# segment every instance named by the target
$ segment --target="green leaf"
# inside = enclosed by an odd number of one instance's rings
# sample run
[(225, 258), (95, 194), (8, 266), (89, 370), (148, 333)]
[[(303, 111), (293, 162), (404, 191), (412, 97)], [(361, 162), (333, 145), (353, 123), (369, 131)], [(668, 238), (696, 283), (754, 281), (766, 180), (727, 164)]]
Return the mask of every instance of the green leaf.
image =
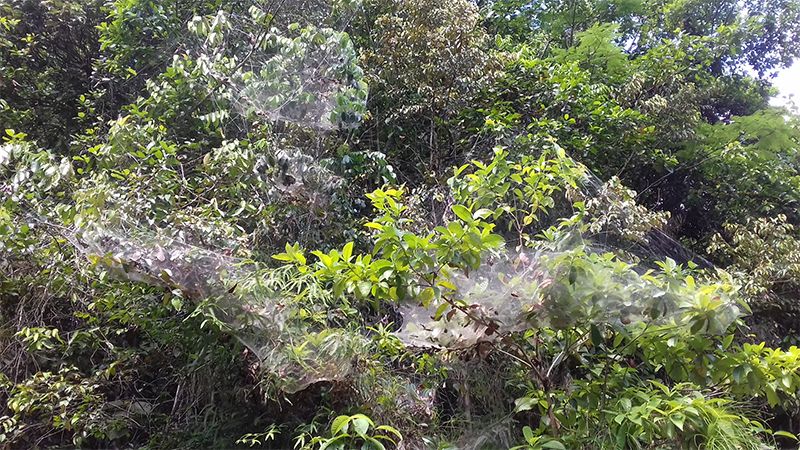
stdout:
[(654, 380), (650, 380), (651, 385), (652, 384), (661, 390), (665, 395), (669, 395), (670, 391), (668, 387), (662, 383), (658, 381)]
[(683, 431), (684, 427), (685, 417), (682, 413), (674, 413), (676, 414), (671, 414), (669, 417), (670, 421), (679, 429)]
[(433, 317), (434, 320), (439, 320), (445, 312), (446, 312), (450, 305), (448, 303), (444, 302), (437, 308)]
[(183, 303), (182, 299), (178, 296), (173, 296), (171, 299), (171, 304), (176, 311), (181, 311), (182, 307), (183, 307)]
[(619, 427), (615, 435), (616, 447), (618, 449), (624, 449), (626, 444), (628, 435), (626, 427)]
[(599, 346), (604, 342), (602, 334), (596, 324), (592, 324), (590, 327), (590, 333), (591, 341), (594, 346)]
[(352, 417), (345, 415), (340, 415), (335, 418), (332, 423), (331, 428), (331, 434), (335, 436), (341, 433), (347, 433), (348, 425)]
[(391, 426), (387, 425), (381, 425), (376, 427), (376, 431), (383, 431), (388, 432), (393, 434), (399, 438), (403, 438), (400, 432), (395, 428)]
[(422, 290), (419, 295), (419, 300), (423, 306), (427, 307), (434, 298), (435, 296), (435, 291), (429, 287)]
[(473, 214), (473, 217), (481, 219), (484, 219), (492, 215), (493, 211), (489, 209), (483, 208), (484, 209), (480, 209)]
[(774, 407), (780, 404), (780, 399), (777, 394), (774, 388), (770, 383), (763, 387), (770, 407)]
[(490, 234), (483, 239), (483, 243), (486, 247), (491, 248), (498, 248), (503, 246), (505, 242), (501, 235), (494, 234)]
[(733, 370), (732, 375), (733, 381), (738, 384), (740, 384), (747, 375), (747, 372), (745, 366), (738, 366)]
[(705, 325), (706, 321), (706, 319), (696, 319), (690, 328), (690, 332), (693, 334), (699, 333), (702, 330)]
[(785, 431), (777, 431), (773, 432), (774, 437), (775, 436), (783, 437), (794, 440), (794, 441), (798, 441), (798, 440), (797, 436), (789, 432)]
[(524, 426), (522, 432), (523, 430), (523, 435), (526, 441), (530, 442), (534, 437), (533, 431), (532, 430), (530, 426)]
[(452, 235), (461, 237), (460, 236), (464, 233), (464, 229), (462, 225), (458, 222), (453, 221), (455, 222), (449, 222), (447, 226), (447, 229)]
[(289, 254), (285, 253), (281, 253), (273, 255), (272, 254), (272, 258), (279, 261), (287, 262), (291, 262), (294, 260), (293, 259)]
[(447, 280), (440, 280), (436, 283), (440, 286), (450, 290), (455, 291), (457, 290), (457, 286), (455, 285), (451, 282)]
[(352, 255), (354, 244), (353, 242), (348, 242), (343, 248), (342, 252), (343, 258), (343, 260), (348, 261)]
[(365, 441), (360, 450), (385, 450), (385, 446), (378, 440), (368, 436), (364, 436)]
[(730, 334), (723, 339), (722, 343), (722, 347), (723, 349), (727, 349), (731, 344), (733, 342), (734, 336), (733, 334)]
[(372, 287), (372, 283), (368, 281), (358, 281), (357, 286), (358, 294), (362, 297), (367, 297), (370, 295)]
[(365, 435), (369, 429), (371, 424), (369, 419), (365, 416), (361, 415), (357, 415), (353, 417), (352, 423), (354, 432), (361, 436)]
[(452, 211), (462, 220), (468, 223), (473, 222), (473, 217), (471, 212), (467, 208), (462, 205), (457, 204), (451, 207)]
[(565, 446), (560, 442), (558, 441), (553, 440), (544, 443), (540, 446), (544, 449), (561, 450), (566, 450)]
[(515, 399), (515, 407), (514, 412), (521, 412), (531, 410), (539, 403), (536, 399), (529, 397), (524, 397)]

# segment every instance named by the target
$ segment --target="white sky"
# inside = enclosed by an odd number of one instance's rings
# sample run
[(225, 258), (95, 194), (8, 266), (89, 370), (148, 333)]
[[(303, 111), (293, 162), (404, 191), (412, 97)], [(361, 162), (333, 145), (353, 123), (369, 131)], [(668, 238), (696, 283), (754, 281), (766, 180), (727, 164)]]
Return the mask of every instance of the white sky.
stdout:
[(777, 106), (790, 106), (790, 101), (796, 105), (800, 105), (800, 59), (790, 67), (779, 72), (776, 78), (772, 80), (774, 86), (778, 88), (779, 92), (777, 96), (772, 98), (770, 104)]

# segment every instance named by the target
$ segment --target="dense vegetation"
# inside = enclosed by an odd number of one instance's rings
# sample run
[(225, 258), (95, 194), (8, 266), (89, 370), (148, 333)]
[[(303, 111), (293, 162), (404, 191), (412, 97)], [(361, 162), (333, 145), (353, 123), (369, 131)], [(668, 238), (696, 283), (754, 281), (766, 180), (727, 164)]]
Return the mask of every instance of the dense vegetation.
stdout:
[(769, 106), (771, 76), (800, 56), (800, 3), (793, 0), (292, 0), (3, 0), (0, 11), (0, 448), (168, 448), (751, 449), (796, 448), (800, 405), (800, 123), (795, 111)]

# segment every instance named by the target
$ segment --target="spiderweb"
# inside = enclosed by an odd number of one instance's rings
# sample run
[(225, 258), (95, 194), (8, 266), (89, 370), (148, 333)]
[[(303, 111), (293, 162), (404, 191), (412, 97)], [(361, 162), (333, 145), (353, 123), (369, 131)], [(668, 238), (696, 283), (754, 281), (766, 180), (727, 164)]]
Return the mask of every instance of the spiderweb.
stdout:
[[(187, 42), (190, 59), (199, 68), (218, 109), (200, 117), (210, 123), (225, 122), (230, 114), (235, 113), (246, 119), (260, 118), (267, 121), (291, 123), (322, 131), (353, 128), (360, 123), (366, 111), (367, 88), (355, 49), (347, 33), (339, 30), (347, 24), (339, 20), (324, 26), (309, 24), (302, 26), (297, 22), (286, 25), (280, 22), (293, 12), (294, 1), (274, 11), (268, 11), (256, 6), (251, 6), (246, 15), (234, 15), (221, 10), (214, 16), (195, 16), (188, 25), (198, 38), (196, 43)], [(178, 66), (185, 67), (186, 61), (175, 60)]]
[(288, 393), (297, 392), (316, 382), (340, 380), (351, 373), (355, 355), (364, 354), (366, 342), (363, 336), (340, 329), (313, 327), (302, 315), (303, 307), (289, 289), (283, 290), (267, 281), (252, 262), (185, 243), (178, 237), (163, 233), (149, 233), (142, 231), (116, 232), (97, 227), (70, 237), (73, 244), (92, 261), (105, 267), (117, 278), (178, 290), (183, 295), (197, 301), (208, 300), (208, 312), (260, 358), (262, 367), (280, 389)]
[[(641, 323), (686, 325), (688, 315), (698, 303), (692, 290), (679, 290), (641, 276), (625, 262), (609, 260), (607, 254), (580, 255), (574, 249), (561, 252), (546, 251), (508, 254), (486, 264), (467, 275), (459, 273), (451, 276), (449, 281), (458, 288), (452, 299), (467, 305), (461, 309), (454, 309), (448, 314), (437, 318), (437, 306), (406, 305), (401, 308), (404, 322), (397, 335), (409, 346), (460, 349), (473, 347), (481, 342), (494, 342), (511, 333), (542, 327), (558, 329), (591, 324), (607, 324), (620, 328)], [(731, 298), (718, 298), (720, 305), (713, 319), (703, 329), (710, 333), (722, 333), (740, 316), (741, 310)]]
[[(562, 328), (593, 323), (604, 323), (619, 327), (645, 321), (657, 323), (681, 323), (684, 315), (696, 304), (690, 289), (681, 291), (642, 276), (630, 265), (600, 253), (586, 253), (586, 242), (573, 237), (544, 249), (505, 254), (489, 260), (477, 270), (469, 273), (453, 272), (447, 278), (457, 288), (451, 299), (465, 306), (451, 309), (448, 314), (438, 318), (435, 304), (425, 307), (410, 301), (399, 307), (403, 325), (394, 333), (406, 346), (460, 349), (473, 347), (482, 342), (492, 342), (507, 334), (540, 327)], [(75, 245), (96, 264), (104, 264), (118, 277), (179, 290), (194, 299), (212, 299), (216, 317), (261, 359), (263, 366), (286, 392), (296, 392), (316, 382), (343, 379), (352, 373), (355, 358), (366, 350), (366, 337), (341, 328), (330, 328), (306, 321), (308, 313), (300, 297), (309, 287), (275, 282), (251, 261), (184, 243), (181, 238), (168, 233), (116, 232), (96, 227), (80, 232), (74, 239)], [(706, 325), (707, 332), (722, 333), (739, 315), (740, 311), (730, 299), (725, 299), (713, 322)]]

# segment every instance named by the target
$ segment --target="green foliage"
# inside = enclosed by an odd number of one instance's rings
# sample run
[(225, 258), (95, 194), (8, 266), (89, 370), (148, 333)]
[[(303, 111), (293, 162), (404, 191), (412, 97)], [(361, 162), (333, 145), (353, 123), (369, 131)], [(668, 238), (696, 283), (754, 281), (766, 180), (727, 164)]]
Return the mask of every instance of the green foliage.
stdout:
[[(656, 445), (660, 448), (751, 448), (756, 449), (764, 448), (758, 436), (769, 432), (760, 423), (746, 419), (731, 410), (732, 405), (726, 399), (708, 398), (696, 392), (697, 385), (679, 384), (671, 388), (653, 380), (650, 386), (633, 387), (621, 390), (604, 411), (592, 411), (586, 408), (592, 405), (580, 405), (573, 411), (558, 411), (559, 417), (563, 417), (561, 424), (568, 433), (561, 440), (564, 444), (530, 432), (526, 437), (530, 447), (522, 448), (570, 448), (580, 442), (591, 442), (594, 448), (639, 448)], [(596, 420), (597, 433), (592, 437), (591, 422), (579, 420), (585, 414)], [(586, 433), (580, 441), (571, 441), (573, 433)], [(525, 404), (527, 399), (519, 399), (517, 404)]]
[(779, 215), (772, 218), (763, 218), (756, 220), (749, 220), (744, 224), (726, 224), (724, 231), (729, 240), (718, 234), (712, 238), (709, 252), (719, 252), (723, 258), (730, 263), (729, 269), (739, 275), (745, 283), (743, 287), (749, 295), (754, 297), (772, 288), (777, 284), (792, 282), (799, 268), (797, 263), (798, 259), (799, 244), (794, 235), (794, 226), (788, 222), (785, 216)]
[(524, 143), (523, 148), (547, 148), (554, 139), (578, 159), (586, 162), (588, 167), (602, 175), (613, 174), (626, 169), (626, 161), (634, 160), (640, 162), (657, 159), (659, 154), (649, 154), (650, 147), (645, 145), (653, 136), (653, 127), (643, 112), (627, 107), (615, 97), (613, 87), (593, 81), (591, 73), (579, 67), (577, 63), (558, 63), (535, 58), (531, 50), (523, 48), (509, 64), (504, 75), (492, 88), (492, 96), (507, 100), (492, 103), (490, 107), (481, 111), (485, 116), (485, 129), (502, 136), (515, 136)]
[(683, 0), (542, 1), (502, 0), (490, 2), (399, 0), (259, 2), (113, 0), (100, 2), (10, 0), (0, 6), (0, 293), (0, 448), (223, 448), (234, 447), (333, 449), (442, 448), (593, 449), (764, 449), (795, 441), (800, 371), (798, 287), (798, 119), (785, 110), (767, 107), (771, 91), (768, 75), (800, 56), (798, 2)]
[(636, 203), (636, 192), (624, 187), (618, 178), (614, 177), (602, 186), (601, 190), (595, 196), (586, 202), (586, 214), (592, 218), (588, 228), (589, 232), (596, 234), (604, 233), (614, 233), (632, 241), (647, 242), (648, 238), (648, 233), (655, 229), (662, 229), (670, 217), (669, 212), (660, 212), (650, 211), (645, 207)]
[(614, 40), (619, 37), (616, 31), (617, 26), (613, 24), (599, 24), (577, 34), (578, 44), (565, 50), (555, 52), (554, 60), (560, 62), (577, 63), (590, 74), (590, 82), (601, 81), (607, 83), (617, 83), (623, 80), (628, 74), (629, 67), (626, 56), (621, 48), (614, 44)]
[(79, 110), (78, 98), (92, 89), (92, 68), (94, 60), (98, 55), (97, 31), (94, 27), (102, 17), (100, 1), (75, 2), (71, 1), (35, 2), (24, 0), (14, 0), (0, 4), (0, 76), (4, 79), (0, 86), (0, 128), (12, 128), (23, 131), (51, 150), (64, 155), (70, 141), (70, 135), (81, 131), (81, 122), (74, 120)]
[(267, 442), (275, 439), (280, 432), (280, 428), (273, 424), (268, 427), (266, 431), (258, 433), (248, 433), (244, 435), (236, 441), (236, 444), (244, 444), (250, 447), (259, 446)]
[(749, 116), (732, 118), (731, 123), (714, 125), (703, 129), (704, 135), (699, 146), (688, 149), (698, 161), (698, 171), (702, 175), (690, 197), (691, 203), (703, 203), (704, 208), (712, 209), (698, 198), (703, 193), (712, 193), (719, 202), (710, 212), (728, 222), (740, 221), (739, 217), (750, 214), (756, 216), (765, 215), (790, 214), (794, 215), (798, 182), (795, 156), (800, 146), (800, 131), (796, 118), (786, 116), (779, 110), (763, 110)]
[(544, 152), (537, 158), (523, 154), (518, 163), (512, 160), (507, 150), (496, 148), (493, 160), (488, 165), (477, 161), (457, 168), (448, 182), (455, 199), (469, 209), (500, 223), (506, 222), (508, 231), (514, 231), (521, 243), (529, 243), (531, 237), (530, 226), (548, 214), (555, 205), (559, 194), (577, 196), (578, 184), (585, 174), (584, 168), (574, 163), (557, 143), (551, 143), (552, 150)]
[(381, 114), (394, 120), (413, 114), (426, 114), (430, 116), (445, 118), (457, 112), (481, 86), (482, 80), (490, 75), (492, 57), (483, 50), (487, 37), (478, 24), (480, 17), (476, 7), (468, 2), (435, 2), (412, 0), (399, 0), (387, 2), (369, 1), (364, 5), (369, 19), (374, 19), (362, 57), (365, 65), (371, 69), (369, 76), (377, 88), (378, 102), (388, 103), (389, 113)]
[(754, 311), (753, 324), (767, 330), (762, 332), (776, 342), (793, 343), (797, 335), (795, 329), (799, 316), (794, 297), (797, 290), (795, 274), (797, 270), (798, 242), (795, 227), (782, 215), (768, 218), (747, 218), (744, 224), (728, 223), (723, 226), (723, 232), (715, 235), (710, 239), (708, 251), (717, 257), (737, 279)]
[[(50, 430), (71, 432), (73, 436), (72, 441), (74, 445), (82, 445), (88, 440), (111, 441), (128, 436), (128, 419), (123, 415), (115, 414), (99, 393), (100, 383), (92, 379), (84, 379), (74, 367), (64, 367), (58, 373), (40, 372), (23, 383), (13, 387), (9, 393), (8, 408), (13, 417), (3, 416), (5, 430), (0, 436), (0, 441), (12, 443), (19, 442), (19, 437), (29, 434), (40, 436)], [(23, 426), (25, 422), (33, 422), (33, 427)]]
[(560, 441), (544, 436), (536, 436), (529, 426), (525, 426), (523, 429), (523, 435), (525, 439), (526, 445), (511, 447), (515, 450), (541, 450), (545, 449), (560, 450), (565, 450), (566, 448)]
[(314, 436), (304, 448), (317, 448), (317, 444), (320, 450), (333, 449), (359, 448), (373, 450), (385, 450), (387, 444), (396, 445), (395, 439), (402, 439), (402, 435), (395, 428), (385, 425), (376, 425), (371, 419), (363, 414), (358, 414), (350, 416), (340, 415), (333, 419), (330, 428), (330, 437)]
[(360, 52), (360, 57), (370, 89), (368, 122), (357, 142), (385, 153), (393, 165), (402, 162), (414, 179), (428, 179), (446, 173), (452, 164), (450, 159), (452, 144), (465, 137), (461, 114), (473, 104), (480, 91), (494, 78), (499, 67), (498, 58), (487, 50), (490, 38), (482, 27), (478, 8), (471, 2), (463, 0), (365, 0), (363, 4), (363, 13), (354, 20), (354, 41)]

